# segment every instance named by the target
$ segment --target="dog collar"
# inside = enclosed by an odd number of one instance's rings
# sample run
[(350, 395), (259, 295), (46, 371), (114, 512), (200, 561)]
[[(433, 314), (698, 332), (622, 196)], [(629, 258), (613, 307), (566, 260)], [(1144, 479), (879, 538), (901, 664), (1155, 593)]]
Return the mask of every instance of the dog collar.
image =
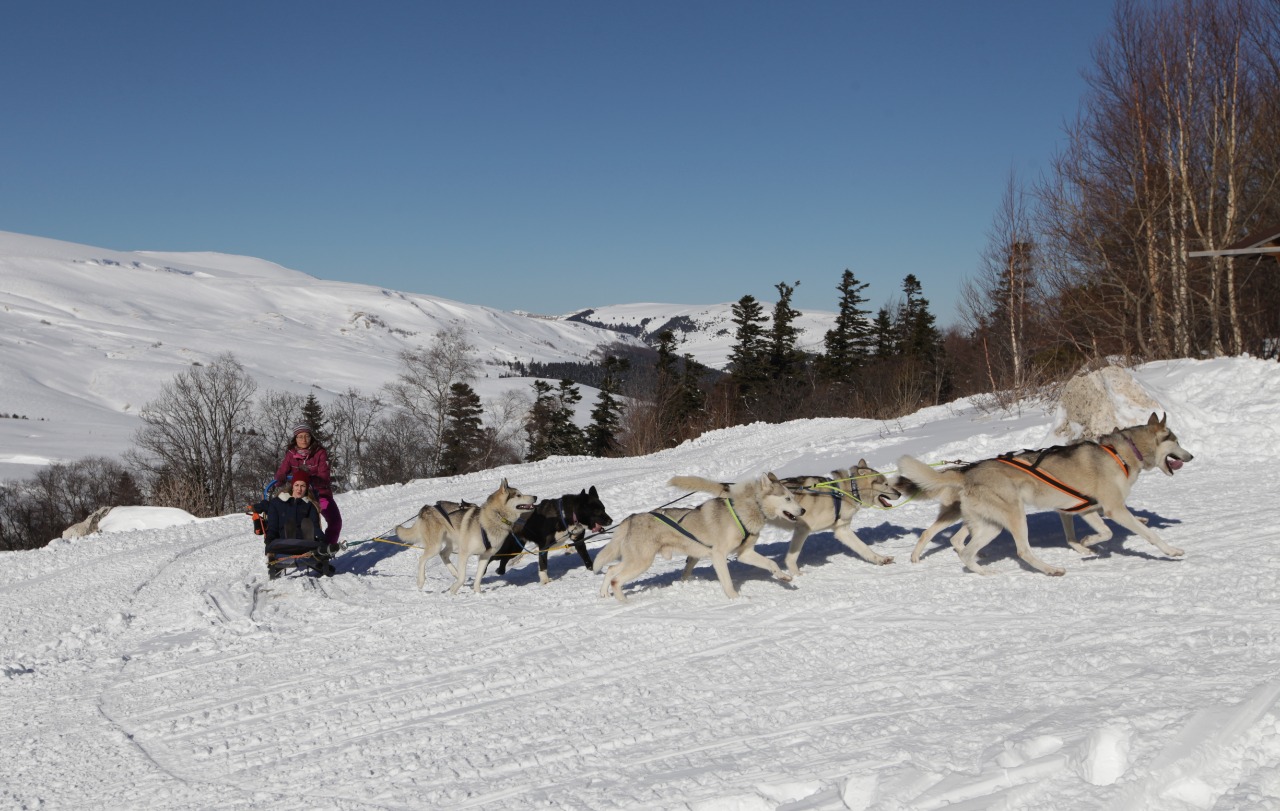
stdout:
[(1126, 440), (1135, 453), (1140, 464), (1145, 461), (1143, 455), (1136, 445), (1128, 435), (1122, 432), (1122, 435)]

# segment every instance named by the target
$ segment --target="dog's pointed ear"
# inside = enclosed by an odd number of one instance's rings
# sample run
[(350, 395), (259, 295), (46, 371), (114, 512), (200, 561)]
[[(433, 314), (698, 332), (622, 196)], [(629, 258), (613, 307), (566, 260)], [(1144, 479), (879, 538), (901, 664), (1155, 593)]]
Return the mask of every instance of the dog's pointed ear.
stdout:
[(588, 492), (590, 496), (594, 498), (598, 498), (598, 495), (596, 486), (592, 485)]
[(1161, 415), (1161, 418), (1159, 424), (1162, 428), (1166, 427), (1167, 417), (1167, 413)]
[(771, 482), (777, 483), (779, 480), (773, 471), (767, 473), (767, 480)]
[(864, 458), (860, 458), (858, 462), (858, 468), (867, 468), (868, 466)]
[(508, 490), (510, 489), (507, 478), (505, 476), (501, 481), (499, 487), (500, 490)]
[(1151, 412), (1147, 425), (1151, 426), (1163, 424), (1163, 420), (1158, 418), (1155, 412)]

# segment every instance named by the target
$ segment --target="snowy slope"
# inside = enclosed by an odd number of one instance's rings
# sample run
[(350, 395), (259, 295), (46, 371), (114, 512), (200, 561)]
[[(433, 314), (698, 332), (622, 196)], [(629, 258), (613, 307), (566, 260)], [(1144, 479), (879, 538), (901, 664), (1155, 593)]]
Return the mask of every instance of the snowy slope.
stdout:
[[(131, 446), (139, 410), (182, 370), (230, 351), (263, 389), (314, 392), (322, 403), (353, 386), (371, 395), (396, 378), (399, 352), (427, 345), (439, 331), (458, 324), (475, 347), (484, 368), (474, 386), (483, 399), (495, 398), (507, 389), (530, 390), (530, 378), (502, 378), (508, 362), (584, 361), (615, 342), (640, 344), (636, 338), (557, 316), (533, 316), (366, 285), (324, 281), (261, 259), (212, 253), (123, 252), (0, 231), (0, 415), (16, 414), (27, 419), (0, 419), (0, 481), (29, 476), (38, 466), (93, 455), (118, 456)], [(678, 318), (679, 351), (717, 368), (725, 365), (732, 340), (731, 305), (633, 304), (598, 308), (592, 318), (611, 324), (657, 328)], [(802, 347), (817, 350), (834, 314), (810, 311), (798, 318)], [(596, 391), (583, 387), (582, 414), (589, 413)]]
[(316, 393), (322, 402), (352, 386), (371, 394), (395, 378), (400, 351), (427, 345), (442, 328), (461, 325), (485, 367), (475, 389), (490, 398), (511, 387), (528, 389), (530, 380), (498, 380), (507, 361), (586, 360), (601, 346), (629, 338), (567, 321), (532, 318), (477, 306), (357, 284), (328, 282), (254, 258), (202, 253), (119, 252), (0, 231), (0, 415), (18, 414), (28, 419), (0, 419), (0, 480), (29, 475), (33, 466), (91, 455), (117, 456), (130, 446), (140, 408), (182, 369), (231, 351), (262, 388)]
[[(538, 586), (534, 562), (524, 558), (504, 580), (490, 575), (481, 594), (447, 595), (448, 574), (433, 561), (424, 592), (415, 588), (416, 553), (385, 542), (356, 543), (340, 556), (334, 579), (266, 581), (258, 543), (244, 515), (104, 534), (3, 556), (0, 579), (0, 807), (219, 809), (788, 809), (1076, 809), (1170, 811), (1280, 809), (1280, 533), (1269, 514), (1280, 479), (1273, 462), (1280, 450), (1280, 364), (1238, 359), (1149, 364), (1138, 375), (1196, 459), (1174, 477), (1144, 473), (1130, 498), (1133, 509), (1187, 556), (1173, 561), (1123, 530), (1093, 558), (1081, 559), (1062, 543), (1055, 516), (1032, 516), (1033, 543), (1068, 575), (1052, 579), (1020, 566), (1006, 537), (991, 545), (990, 576), (968, 574), (943, 544), (913, 566), (909, 549), (935, 512), (926, 501), (855, 516), (857, 532), (896, 563), (876, 568), (852, 556), (828, 534), (811, 537), (800, 562), (805, 573), (793, 587), (731, 562), (742, 598), (728, 601), (705, 564), (688, 583), (677, 581), (682, 561), (658, 561), (622, 605), (596, 597), (600, 581), (568, 554), (553, 555), (550, 585)], [(961, 401), (890, 422), (827, 419), (721, 430), (654, 456), (614, 460), (560, 458), (457, 478), (424, 480), (339, 496), (351, 543), (384, 533), (436, 499), (482, 498), (504, 475), (525, 491), (551, 497), (595, 483), (616, 520), (682, 496), (664, 483), (675, 472), (734, 479), (763, 471), (820, 473), (862, 458), (885, 470), (902, 454), (967, 459), (1054, 442), (1051, 410), (988, 415)], [(770, 527), (758, 548), (780, 559), (788, 532)]]

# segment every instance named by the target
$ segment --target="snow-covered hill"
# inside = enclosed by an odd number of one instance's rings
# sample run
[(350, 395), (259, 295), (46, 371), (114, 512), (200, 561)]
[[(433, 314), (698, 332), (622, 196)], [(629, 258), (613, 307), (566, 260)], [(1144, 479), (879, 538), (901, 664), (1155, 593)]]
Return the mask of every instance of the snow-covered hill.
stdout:
[[(1173, 477), (1143, 473), (1129, 503), (1184, 556), (1172, 560), (1123, 530), (1086, 560), (1064, 545), (1056, 516), (1031, 516), (1032, 543), (1067, 576), (1050, 578), (1019, 565), (1007, 536), (990, 546), (988, 577), (968, 573), (941, 540), (918, 565), (908, 561), (916, 535), (936, 514), (923, 500), (852, 518), (860, 537), (897, 561), (879, 568), (854, 557), (828, 533), (809, 538), (793, 586), (731, 561), (741, 599), (728, 601), (706, 563), (680, 583), (681, 560), (658, 560), (623, 605), (597, 596), (600, 580), (568, 553), (552, 555), (550, 585), (538, 585), (535, 562), (526, 557), (504, 578), (486, 578), (482, 594), (447, 594), (452, 577), (433, 561), (424, 591), (416, 590), (416, 552), (374, 540), (437, 499), (482, 499), (504, 475), (524, 491), (550, 498), (596, 484), (615, 520), (682, 496), (664, 483), (677, 472), (732, 480), (763, 472), (822, 473), (862, 458), (886, 471), (903, 452), (928, 460), (974, 458), (1057, 442), (1053, 410), (1029, 405), (1016, 416), (988, 413), (963, 400), (892, 421), (823, 419), (721, 430), (649, 457), (607, 460), (563, 457), (455, 478), (425, 480), (339, 495), (350, 543), (333, 578), (266, 581), (260, 543), (243, 515), (105, 533), (0, 557), (0, 808), (224, 809), (683, 809), (687, 811), (977, 811), (1264, 811), (1280, 808), (1280, 534), (1272, 517), (1280, 441), (1280, 364), (1234, 359), (1149, 364), (1137, 376), (1195, 458)], [(789, 532), (771, 526), (757, 549), (781, 559)]]
[[(263, 388), (315, 393), (322, 400), (353, 387), (372, 394), (395, 377), (400, 351), (429, 343), (442, 328), (461, 325), (485, 366), (476, 390), (486, 399), (510, 387), (529, 389), (527, 379), (499, 379), (509, 361), (587, 361), (601, 347), (617, 342), (640, 343), (636, 338), (559, 317), (536, 317), (366, 285), (326, 281), (256, 258), (207, 253), (120, 252), (0, 231), (0, 415), (18, 415), (27, 419), (0, 418), (0, 480), (29, 475), (34, 466), (92, 455), (117, 456), (127, 448), (138, 425), (136, 412), (182, 369), (231, 351)], [(664, 322), (683, 309), (678, 305), (638, 305), (630, 309)], [(700, 360), (717, 365), (723, 353), (714, 344)], [(692, 340), (682, 351), (702, 353), (702, 344)], [(593, 396), (584, 389), (586, 408)]]

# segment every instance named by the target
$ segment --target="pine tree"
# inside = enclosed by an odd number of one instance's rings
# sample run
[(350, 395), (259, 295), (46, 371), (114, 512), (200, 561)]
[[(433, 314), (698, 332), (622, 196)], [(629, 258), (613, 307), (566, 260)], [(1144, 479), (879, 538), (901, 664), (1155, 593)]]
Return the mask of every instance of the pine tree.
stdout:
[(527, 441), (526, 461), (538, 461), (550, 455), (549, 447), (553, 416), (556, 406), (551, 385), (540, 379), (533, 382), (535, 400), (526, 417), (525, 426)]
[(534, 381), (535, 401), (526, 420), (526, 432), (528, 439), (527, 461), (536, 461), (552, 455), (583, 455), (586, 451), (585, 433), (573, 422), (575, 404), (581, 401), (580, 391), (570, 379), (560, 380), (559, 390), (555, 392), (549, 384), (541, 380)]
[(482, 420), (483, 410), (479, 397), (469, 384), (461, 382), (451, 385), (447, 404), (439, 468), (436, 474), (441, 476), (456, 475), (474, 471), (478, 452), (485, 440), (485, 435)]
[(874, 354), (877, 360), (887, 360), (900, 354), (901, 350), (896, 324), (888, 306), (886, 305), (880, 308), (873, 324), (872, 341), (874, 348)]
[(736, 327), (734, 345), (730, 348), (728, 369), (736, 390), (736, 397), (741, 404), (748, 405), (754, 400), (767, 377), (768, 346), (765, 339), (763, 307), (752, 295), (744, 295), (732, 308), (732, 320)]
[(774, 286), (780, 296), (774, 308), (771, 328), (768, 334), (768, 363), (770, 376), (773, 380), (785, 382), (794, 379), (798, 374), (803, 358), (796, 348), (799, 332), (793, 323), (801, 313), (790, 305), (795, 288), (801, 283), (797, 281), (794, 286), (781, 282)]
[(315, 441), (332, 451), (332, 436), (328, 429), (328, 420), (322, 406), (313, 393), (309, 393), (301, 409), (302, 421), (311, 427), (310, 433)]
[(678, 375), (676, 363), (676, 341), (673, 331), (665, 330), (658, 334), (657, 357), (655, 363), (655, 381), (653, 401), (663, 433), (670, 433), (678, 421), (678, 416), (674, 412), (673, 404), (678, 394)]
[(592, 422), (585, 433), (588, 453), (593, 456), (604, 457), (617, 456), (619, 451), (618, 434), (621, 424), (622, 406), (617, 396), (621, 388), (621, 376), (629, 367), (629, 361), (608, 355), (602, 363), (606, 374), (599, 387), (599, 394), (591, 414)]
[(867, 364), (871, 345), (871, 327), (868, 322), (869, 311), (860, 307), (868, 301), (862, 294), (869, 284), (859, 282), (851, 271), (846, 269), (837, 288), (841, 295), (835, 324), (824, 336), (824, 355), (818, 367), (822, 377), (828, 381), (847, 385), (854, 381), (858, 372)]
[(579, 388), (571, 379), (561, 379), (555, 401), (557, 406), (552, 414), (551, 429), (549, 433), (548, 451), (550, 455), (583, 455), (587, 452), (584, 432), (574, 423), (575, 407), (582, 398)]
[(706, 396), (700, 385), (700, 379), (706, 367), (695, 360), (691, 354), (687, 353), (683, 355), (683, 370), (680, 382), (679, 412), (685, 425), (692, 423), (698, 415), (705, 411)]
[(909, 274), (904, 278), (903, 289), (905, 299), (901, 306), (899, 319), (902, 338), (902, 353), (930, 364), (936, 362), (941, 348), (941, 336), (935, 325), (935, 318), (929, 310), (929, 301), (923, 297), (921, 284), (914, 274)]

